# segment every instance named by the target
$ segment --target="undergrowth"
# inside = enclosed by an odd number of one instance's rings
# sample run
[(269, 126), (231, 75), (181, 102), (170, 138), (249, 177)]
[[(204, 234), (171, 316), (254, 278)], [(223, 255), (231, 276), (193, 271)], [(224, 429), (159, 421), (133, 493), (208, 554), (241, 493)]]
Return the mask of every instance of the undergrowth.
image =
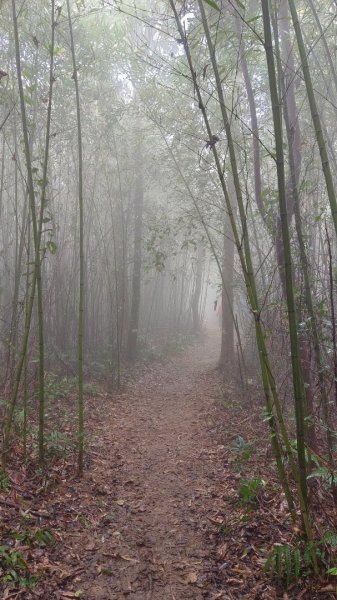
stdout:
[(337, 576), (337, 568), (331, 565), (332, 556), (336, 553), (337, 545), (337, 534), (328, 530), (323, 537), (314, 544), (302, 540), (298, 540), (293, 544), (275, 544), (266, 561), (264, 567), (264, 571), (268, 573), (276, 582), (287, 590), (293, 585), (297, 588), (301, 579), (312, 575), (313, 571), (313, 552), (322, 571), (331, 576)]

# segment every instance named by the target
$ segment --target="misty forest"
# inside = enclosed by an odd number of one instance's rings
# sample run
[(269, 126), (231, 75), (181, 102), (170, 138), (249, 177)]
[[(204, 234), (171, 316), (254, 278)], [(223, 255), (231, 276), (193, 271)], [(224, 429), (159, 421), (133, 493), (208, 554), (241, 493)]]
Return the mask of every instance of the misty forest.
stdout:
[(0, 586), (2, 599), (155, 600), (252, 600), (337, 598), (337, 1), (331, 0), (0, 0), (0, 517)]

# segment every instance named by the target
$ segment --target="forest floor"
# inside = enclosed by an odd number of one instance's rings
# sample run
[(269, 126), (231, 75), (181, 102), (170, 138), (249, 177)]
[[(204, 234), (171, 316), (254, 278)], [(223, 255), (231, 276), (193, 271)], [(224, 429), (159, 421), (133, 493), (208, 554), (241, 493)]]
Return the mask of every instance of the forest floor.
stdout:
[[(335, 598), (334, 586), (326, 581), (311, 583), (303, 578), (297, 590), (292, 583), (285, 594), (261, 569), (274, 543), (290, 542), (293, 535), (286, 506), (272, 463), (266, 427), (261, 418), (261, 399), (247, 398), (243, 401), (233, 382), (224, 383), (220, 373), (215, 369), (219, 346), (218, 332), (210, 332), (203, 339), (163, 362), (157, 362), (145, 367), (118, 393), (105, 393), (88, 401), (87, 412), (90, 434), (86, 468), (82, 480), (72, 474), (71, 463), (66, 460), (56, 463), (54, 476), (45, 481), (13, 470), (10, 474), (11, 485), (0, 493), (0, 508), (2, 536), (5, 541), (16, 531), (15, 548), (24, 559), (30, 580), (36, 576), (36, 585), (28, 589), (14, 582), (3, 585), (3, 600), (24, 598), (103, 600), (215, 600), (297, 598)], [(246, 481), (257, 480), (257, 489), (248, 487), (248, 496), (239, 492)], [(23, 572), (20, 562), (11, 568)], [(55, 541), (49, 544), (49, 532)]]

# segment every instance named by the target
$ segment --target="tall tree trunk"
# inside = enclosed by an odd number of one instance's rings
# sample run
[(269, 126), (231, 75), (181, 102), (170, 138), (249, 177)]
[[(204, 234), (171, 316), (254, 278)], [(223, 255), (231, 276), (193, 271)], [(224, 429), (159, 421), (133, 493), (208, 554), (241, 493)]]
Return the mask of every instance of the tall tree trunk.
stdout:
[[(308, 510), (305, 447), (304, 430), (305, 432), (304, 385), (300, 356), (298, 333), (298, 328), (293, 281), (292, 264), (287, 206), (282, 127), (282, 115), (278, 92), (272, 40), (268, 0), (262, 0), (262, 7), (266, 56), (267, 60), (270, 94), (272, 106), (276, 151), (276, 160), (278, 184), (279, 204), (285, 265), (286, 293), (289, 327), (295, 407), (297, 443), (297, 450), (299, 470), (300, 487), (298, 491), (301, 505), (301, 513), (307, 537), (312, 542), (313, 536), (311, 522)], [(313, 564), (317, 572), (317, 560), (316, 555), (313, 551)]]
[(221, 332), (221, 347), (218, 365), (223, 371), (234, 359), (234, 316), (233, 312), (234, 294), (234, 243), (231, 238), (231, 234), (229, 224), (226, 219), (224, 228), (223, 243), (222, 275), (225, 285), (222, 285), (222, 309)]
[(5, 469), (7, 458), (10, 432), (26, 355), (35, 295), (35, 287), (37, 288), (38, 304), (39, 365), (39, 430), (38, 434), (39, 454), (39, 461), (42, 466), (44, 459), (44, 404), (45, 400), (44, 383), (44, 330), (43, 305), (40, 250), (45, 206), (46, 202), (47, 172), (49, 153), (53, 79), (54, 31), (54, 11), (55, 1), (52, 0), (51, 9), (51, 20), (52, 32), (50, 52), (49, 89), (45, 148), (43, 161), (42, 184), (39, 215), (37, 212), (36, 197), (34, 186), (31, 150), (28, 131), (28, 125), (26, 113), (26, 104), (23, 83), (20, 50), (18, 20), (15, 0), (12, 0), (12, 8), (16, 64), (19, 92), (25, 156), (26, 161), (28, 194), (32, 224), (35, 253), (34, 258), (34, 270), (31, 291), (25, 323), (25, 328), (21, 350), (15, 375), (14, 384), (4, 431), (3, 453), (2, 462)]
[(236, 16), (235, 20), (240, 46), (240, 61), (246, 89), (250, 113), (250, 119), (252, 135), (253, 153), (254, 177), (254, 182), (255, 200), (261, 216), (270, 231), (270, 224), (266, 212), (262, 197), (261, 161), (260, 154), (260, 145), (258, 124), (257, 111), (253, 87), (251, 79), (245, 54), (245, 47), (243, 38), (241, 37), (242, 33), (242, 26), (237, 17)]
[(323, 133), (322, 126), (314, 91), (308, 60), (308, 54), (305, 46), (300, 23), (296, 7), (294, 0), (288, 0), (290, 10), (297, 41), (306, 88), (307, 96), (310, 108), (311, 116), (315, 131), (317, 143), (320, 154), (322, 169), (324, 175), (327, 193), (329, 201), (336, 235), (337, 235), (337, 205), (336, 192), (332, 175), (327, 148)]
[(75, 88), (76, 100), (77, 128), (78, 158), (78, 192), (79, 214), (79, 265), (80, 269), (79, 284), (78, 343), (78, 472), (81, 476), (83, 472), (84, 438), (84, 413), (83, 390), (83, 371), (84, 349), (83, 336), (84, 338), (84, 211), (83, 188), (83, 162), (82, 139), (81, 116), (80, 100), (77, 67), (70, 7), (70, 2), (67, 0), (68, 21), (69, 27), (71, 52), (73, 68), (73, 76)]
[(193, 332), (197, 333), (201, 329), (200, 306), (200, 298), (202, 286), (202, 281), (204, 265), (205, 254), (205, 250), (204, 246), (200, 246), (197, 251), (196, 264), (196, 268), (194, 288), (192, 296), (191, 306), (192, 314), (192, 324)]
[(139, 152), (137, 152), (136, 177), (134, 196), (134, 251), (132, 285), (132, 290), (131, 311), (128, 335), (127, 344), (127, 359), (131, 361), (135, 361), (137, 354), (137, 347), (139, 328), (139, 316), (141, 296), (141, 279), (142, 257), (142, 240), (143, 218), (143, 202), (144, 198), (143, 181), (143, 174), (142, 163)]

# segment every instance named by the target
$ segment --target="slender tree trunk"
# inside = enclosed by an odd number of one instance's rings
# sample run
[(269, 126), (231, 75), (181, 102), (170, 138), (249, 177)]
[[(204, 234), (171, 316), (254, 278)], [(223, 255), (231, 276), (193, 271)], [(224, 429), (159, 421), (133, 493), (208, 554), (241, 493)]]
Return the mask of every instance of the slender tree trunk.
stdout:
[[(285, 264), (286, 288), (290, 339), (295, 407), (298, 463), (299, 467), (302, 518), (305, 525), (306, 534), (311, 542), (313, 538), (310, 516), (308, 510), (308, 502), (306, 472), (305, 443), (304, 433), (305, 429), (305, 417), (304, 384), (300, 356), (298, 333), (298, 326), (295, 305), (289, 227), (287, 212), (287, 203), (284, 164), (282, 124), (282, 115), (277, 88), (277, 83), (272, 40), (269, 10), (269, 0), (262, 0), (262, 7), (266, 54), (268, 70), (269, 85), (273, 116), (276, 150), (276, 160), (278, 183), (279, 203)], [(315, 569), (317, 572), (317, 560), (313, 557)]]
[(333, 355), (334, 369), (334, 380), (335, 402), (337, 407), (337, 341), (336, 320), (335, 301), (334, 296), (334, 292), (335, 284), (334, 286), (333, 265), (332, 252), (331, 243), (327, 226), (326, 227), (326, 238), (328, 247), (329, 269), (329, 285), (330, 307), (331, 312), (332, 334)]
[[(229, 365), (233, 363), (235, 357), (234, 344), (234, 320), (233, 316), (234, 294), (234, 243), (231, 237), (229, 225), (226, 220), (224, 229), (223, 242), (223, 249), (222, 272), (226, 287), (222, 286), (222, 309), (221, 332), (221, 347), (218, 365), (224, 372)], [(236, 328), (238, 331), (238, 324)]]
[(254, 177), (255, 200), (261, 216), (264, 222), (265, 222), (269, 231), (271, 227), (266, 212), (262, 197), (261, 161), (260, 154), (260, 145), (258, 124), (257, 111), (254, 92), (245, 54), (245, 47), (243, 39), (241, 36), (242, 32), (242, 28), (238, 21), (237, 17), (235, 21), (240, 42), (240, 61), (246, 89), (250, 112), (250, 118), (252, 135), (253, 153)]
[(142, 257), (142, 240), (143, 218), (143, 203), (144, 191), (142, 163), (140, 159), (140, 155), (137, 151), (137, 163), (136, 168), (137, 170), (134, 197), (134, 252), (133, 265), (132, 292), (131, 311), (128, 335), (127, 344), (127, 359), (133, 362), (137, 356), (137, 346), (139, 330), (139, 316), (141, 296), (141, 279)]
[(322, 129), (321, 120), (317, 105), (309, 67), (307, 50), (306, 50), (297, 11), (294, 0), (288, 0), (290, 10), (297, 41), (306, 88), (309, 105), (321, 159), (322, 170), (325, 178), (325, 182), (333, 220), (336, 236), (337, 234), (337, 206), (336, 193), (332, 175), (330, 165), (326, 144)]
[(76, 58), (71, 15), (69, 0), (67, 0), (68, 22), (69, 26), (70, 42), (73, 70), (73, 76), (75, 88), (76, 100), (77, 128), (78, 160), (78, 193), (79, 215), (79, 265), (80, 269), (79, 284), (79, 299), (78, 344), (78, 472), (81, 476), (83, 472), (84, 444), (84, 412), (83, 387), (84, 333), (84, 210), (83, 187), (83, 160), (82, 137), (80, 98)]
[(196, 265), (195, 282), (192, 297), (191, 305), (193, 324), (193, 332), (197, 333), (201, 329), (200, 306), (200, 300), (202, 285), (202, 281), (204, 265), (205, 255), (205, 250), (204, 246), (200, 246), (197, 252)]
[(18, 20), (16, 9), (16, 1), (12, 0), (12, 9), (16, 63), (24, 144), (27, 174), (27, 185), (32, 223), (35, 252), (34, 271), (30, 298), (28, 304), (28, 308), (22, 347), (16, 371), (14, 384), (4, 432), (3, 455), (2, 460), (4, 469), (6, 466), (10, 433), (26, 354), (33, 308), (36, 286), (38, 294), (38, 319), (39, 341), (39, 458), (41, 466), (44, 461), (44, 339), (43, 307), (40, 252), (47, 181), (47, 174), (52, 98), (54, 34), (54, 0), (52, 0), (52, 38), (50, 68), (50, 82), (48, 106), (46, 142), (44, 160), (40, 212), (37, 216), (36, 199), (34, 186), (31, 153), (26, 112), (26, 106), (22, 75), (19, 37)]

